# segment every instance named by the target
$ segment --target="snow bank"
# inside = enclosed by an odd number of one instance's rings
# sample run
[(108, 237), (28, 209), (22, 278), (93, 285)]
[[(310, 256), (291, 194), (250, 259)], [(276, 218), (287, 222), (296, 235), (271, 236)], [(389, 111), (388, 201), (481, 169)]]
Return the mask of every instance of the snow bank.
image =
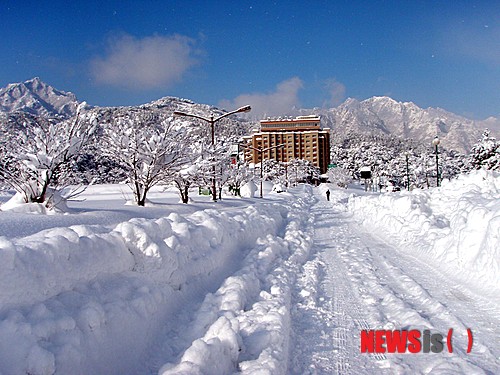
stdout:
[(52, 189), (48, 188), (47, 194), (48, 198), (47, 202), (43, 203), (25, 203), (23, 194), (18, 192), (6, 202), (0, 205), (0, 211), (8, 211), (20, 213), (50, 214), (63, 213), (68, 211), (66, 199), (62, 196), (60, 192)]
[[(190, 325), (191, 329), (186, 336), (193, 337), (193, 341), (183, 353), (178, 363), (167, 363), (158, 372), (163, 375), (176, 374), (229, 374), (238, 371), (247, 374), (285, 374), (287, 370), (290, 332), (291, 291), (300, 268), (306, 261), (312, 246), (312, 218), (305, 215), (314, 200), (310, 186), (303, 188), (307, 190), (304, 198), (293, 199), (286, 219), (287, 223), (283, 236), (269, 235), (261, 237), (243, 260), (242, 268), (226, 279), (216, 292), (208, 294)], [(284, 200), (290, 196), (282, 194)]]
[(400, 248), (428, 261), (429, 257), (434, 264), (448, 274), (463, 278), (484, 290), (491, 288), (499, 290), (500, 270), (500, 174), (491, 171), (479, 170), (450, 181), (443, 181), (442, 187), (434, 189), (359, 197), (352, 196), (349, 201), (349, 209), (367, 226), (378, 233), (385, 235), (398, 244)]
[[(0, 374), (77, 374), (104, 373), (109, 374), (144, 373), (144, 355), (163, 326), (181, 310), (184, 291), (203, 290), (212, 285), (217, 285), (234, 271), (259, 239), (282, 232), (287, 211), (277, 204), (263, 203), (240, 209), (229, 214), (210, 209), (183, 216), (173, 213), (167, 217), (156, 219), (136, 218), (119, 224), (111, 231), (104, 226), (77, 226), (49, 229), (24, 238), (0, 238), (0, 354)], [(209, 352), (204, 358), (228, 358), (233, 362), (235, 342), (230, 330), (237, 332), (238, 328), (234, 320), (226, 321), (221, 319), (204, 335), (209, 349), (216, 338), (223, 343), (211, 357)], [(234, 304), (231, 280), (227, 280), (227, 305)]]
[(257, 192), (257, 188), (256, 184), (252, 181), (249, 181), (242, 186), (240, 190), (241, 197), (252, 198), (254, 197), (256, 192)]

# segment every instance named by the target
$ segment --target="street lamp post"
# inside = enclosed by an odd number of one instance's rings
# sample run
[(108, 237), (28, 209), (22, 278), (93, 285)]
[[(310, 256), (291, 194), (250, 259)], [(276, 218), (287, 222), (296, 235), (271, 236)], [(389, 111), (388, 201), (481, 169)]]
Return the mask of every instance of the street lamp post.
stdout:
[(435, 150), (436, 168), (436, 179), (437, 187), (441, 186), (440, 185), (439, 167), (438, 160), (438, 145), (440, 144), (440, 140), (437, 135), (433, 140), (432, 143), (434, 147), (435, 145)]
[(285, 186), (287, 190), (288, 188), (288, 160), (285, 164)]
[(258, 152), (261, 160), (260, 163), (260, 198), (263, 198), (263, 160), (262, 156), (263, 152), (268, 151), (272, 149), (281, 147), (285, 147), (285, 144), (276, 145), (274, 146), (268, 147), (264, 149), (260, 148), (258, 148), (245, 144), (241, 144), (242, 147), (249, 148), (253, 150)]
[[(211, 140), (212, 148), (215, 144), (215, 123), (223, 118), (231, 115), (236, 113), (247, 112), (251, 111), (251, 107), (248, 105), (238, 108), (239, 109), (224, 114), (218, 117), (214, 118), (213, 114), (208, 118), (201, 116), (193, 114), (183, 112), (179, 111), (175, 111), (172, 113), (176, 116), (182, 116), (196, 118), (204, 121), (209, 123), (211, 127)], [(212, 168), (212, 197), (214, 202), (218, 201), (217, 200), (216, 189), (216, 168), (215, 163)]]
[(283, 167), (285, 171), (285, 179), (284, 184), (286, 190), (288, 187), (288, 179), (287, 166), (287, 162), (285, 162), (285, 150), (282, 150), (281, 156), (282, 162)]
[(406, 163), (406, 167), (407, 185), (407, 190), (410, 191), (410, 183), (409, 166), (409, 158), (410, 152), (406, 151), (408, 152), (405, 152)]

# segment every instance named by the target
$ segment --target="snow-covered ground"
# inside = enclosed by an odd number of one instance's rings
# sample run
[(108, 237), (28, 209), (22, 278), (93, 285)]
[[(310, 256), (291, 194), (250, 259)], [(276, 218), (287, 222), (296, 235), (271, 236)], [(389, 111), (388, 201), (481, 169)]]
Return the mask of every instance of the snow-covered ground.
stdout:
[[(122, 185), (92, 186), (82, 195), (83, 201), (69, 203), (69, 213), (53, 215), (0, 211), (0, 374), (203, 374), (260, 373), (279, 374), (473, 373), (500, 374), (500, 276), (499, 265), (500, 175), (492, 173), (478, 172), (433, 190), (384, 194), (365, 193), (357, 189), (336, 190), (332, 186), (299, 186), (286, 193), (267, 193), (264, 198), (226, 198), (214, 204), (209, 197), (193, 195), (193, 203), (182, 205), (173, 191), (154, 190), (149, 198), (153, 203), (144, 209), (124, 204), (130, 192)], [(454, 353), (422, 354), (360, 354), (360, 330), (377, 329), (428, 329), (444, 333), (454, 328)], [(474, 333), (474, 349), (467, 355), (467, 327)], [(326, 201), (324, 191), (329, 187), (332, 193), (330, 202)]]
[(480, 170), (449, 181), (445, 180), (440, 189), (424, 190), (416, 190), (399, 194), (386, 194), (368, 197), (357, 197), (350, 200), (349, 205), (352, 212), (368, 227), (381, 234), (395, 244), (403, 251), (411, 253), (418, 257), (427, 259), (451, 277), (456, 277), (481, 288), (488, 287), (496, 294), (500, 293), (500, 179), (498, 173)]

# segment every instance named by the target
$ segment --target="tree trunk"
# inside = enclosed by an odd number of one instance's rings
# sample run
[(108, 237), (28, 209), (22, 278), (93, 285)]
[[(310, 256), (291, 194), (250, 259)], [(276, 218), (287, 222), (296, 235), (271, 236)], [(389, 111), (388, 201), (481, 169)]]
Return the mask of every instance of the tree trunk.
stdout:
[(30, 196), (30, 202), (35, 203), (44, 203), (46, 198), (46, 194), (48, 186), (48, 185), (49, 184), (45, 183), (40, 194), (37, 196)]
[(189, 194), (187, 185), (186, 187), (185, 185), (184, 189), (180, 189), (180, 191), (182, 203), (187, 204), (189, 199)]
[(30, 202), (35, 203), (44, 203), (46, 198), (47, 191), (50, 181), (48, 173), (46, 171), (45, 175), (45, 179), (41, 180), (43, 183), (41, 191), (37, 196), (30, 196)]
[(146, 198), (148, 190), (147, 188), (144, 188), (144, 190), (141, 197), (141, 195), (139, 191), (138, 194), (138, 198), (137, 202), (138, 206), (144, 207), (145, 206)]

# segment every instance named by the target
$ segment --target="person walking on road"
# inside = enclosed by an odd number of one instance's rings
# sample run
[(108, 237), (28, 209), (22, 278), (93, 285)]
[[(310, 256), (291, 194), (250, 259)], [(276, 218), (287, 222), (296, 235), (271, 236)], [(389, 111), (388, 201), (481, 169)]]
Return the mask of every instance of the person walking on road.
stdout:
[(330, 201), (330, 192), (328, 189), (326, 192), (327, 201)]

